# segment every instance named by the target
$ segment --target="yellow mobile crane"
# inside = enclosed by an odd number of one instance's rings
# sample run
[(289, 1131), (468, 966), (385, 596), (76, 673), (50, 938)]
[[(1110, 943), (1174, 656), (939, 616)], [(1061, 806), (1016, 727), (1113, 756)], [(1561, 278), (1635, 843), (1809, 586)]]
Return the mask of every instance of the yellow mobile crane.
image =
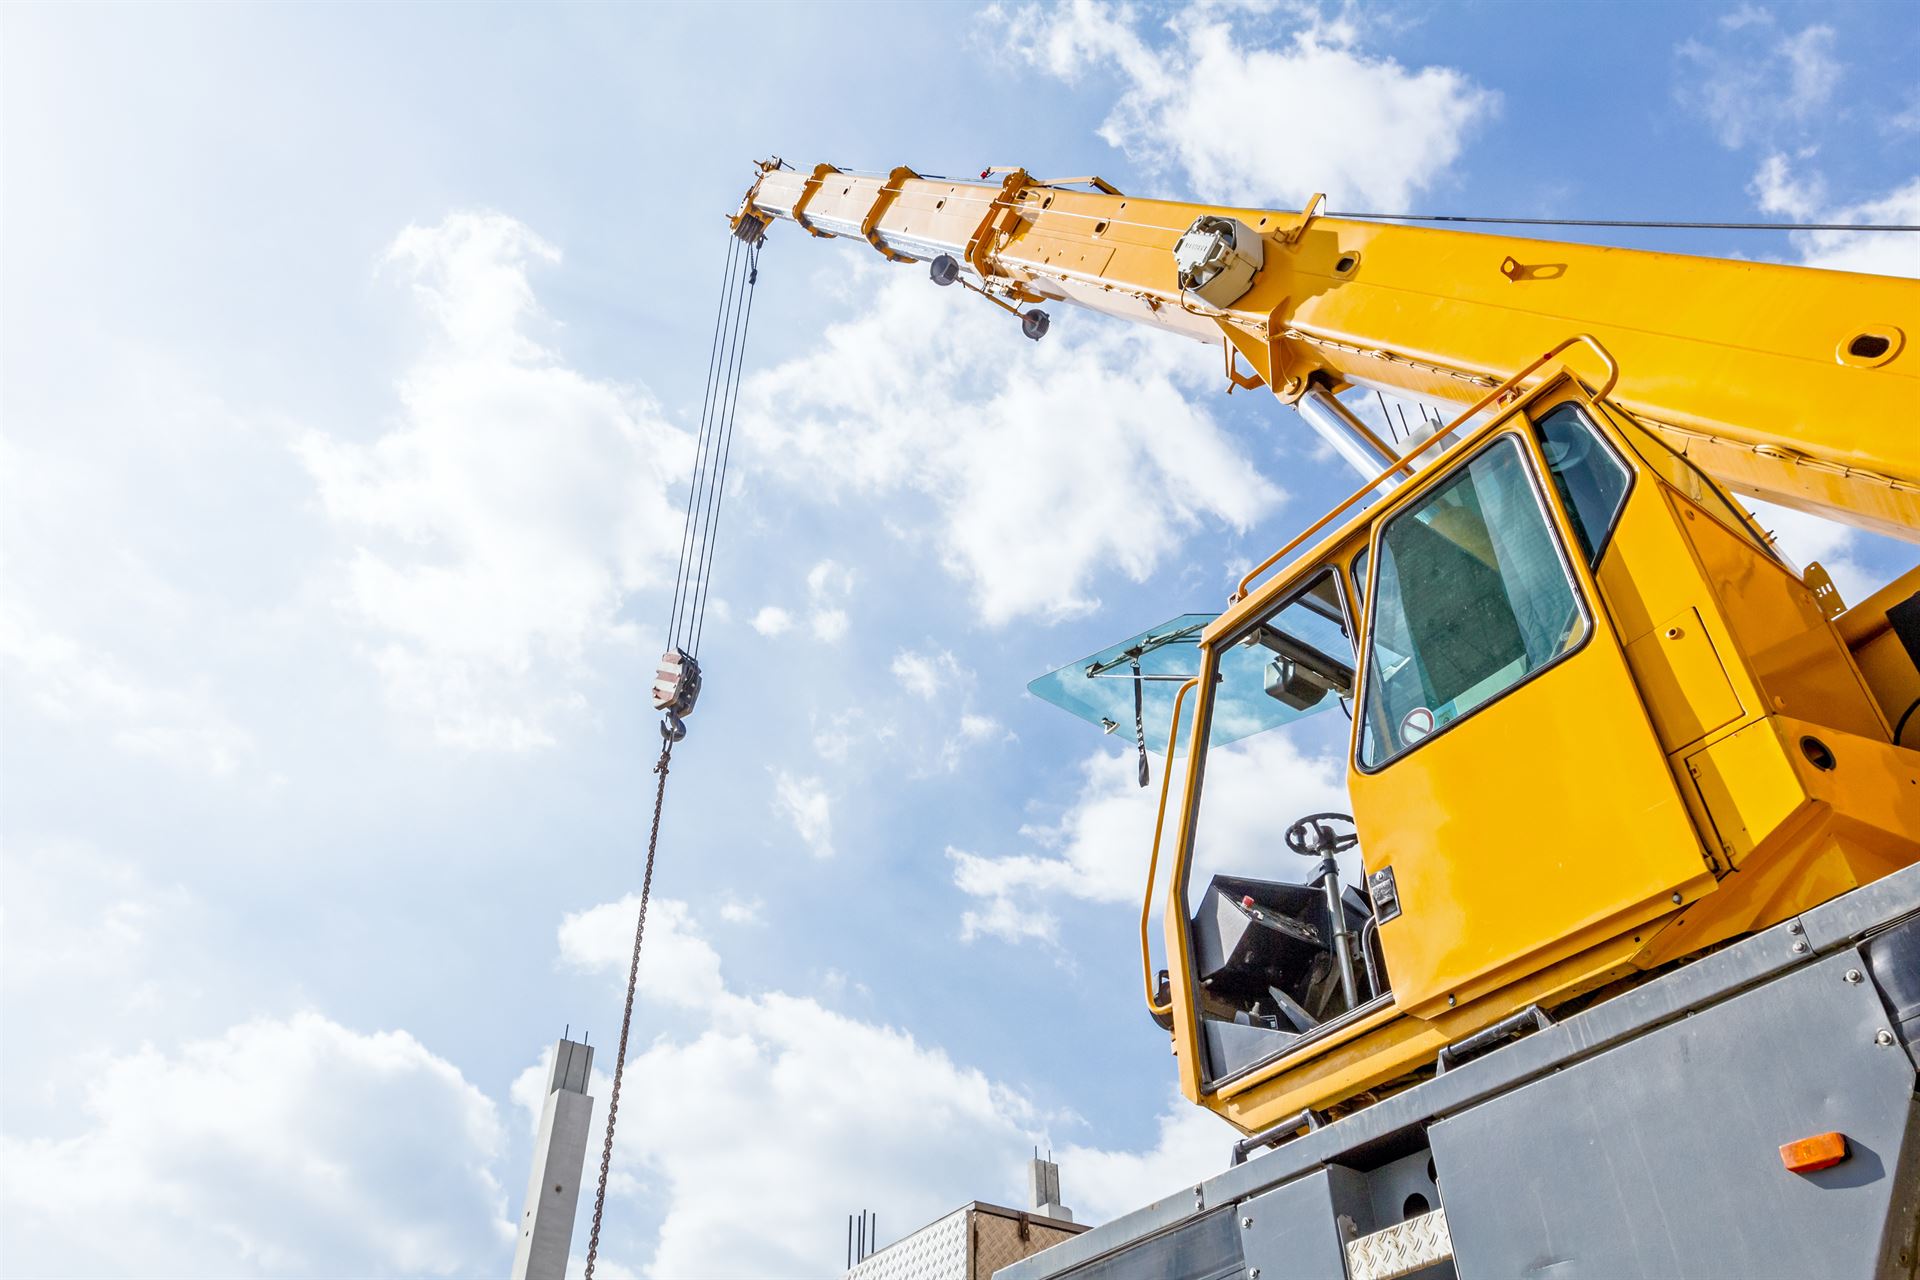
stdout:
[[(1357, 490), (1245, 576), (1218, 617), (1187, 615), (1058, 674), (1057, 699), (1097, 719), (1098, 700), (1063, 684), (1175, 676), (1161, 798), (1140, 928), (1146, 1003), (1171, 1038), (1184, 1094), (1252, 1135), (1234, 1155), (1306, 1136), (1339, 1153), (1298, 1157), (1323, 1174), (1349, 1273), (1370, 1275), (1352, 1249), (1398, 1247), (1441, 1190), (1505, 1176), (1610, 1184), (1633, 1236), (1627, 1177), (1729, 1183), (1712, 1164), (1667, 1176), (1639, 1138), (1606, 1157), (1604, 1176), (1571, 1155), (1536, 1169), (1524, 1159), (1439, 1158), (1442, 1121), (1467, 1122), (1437, 1077), (1521, 1033), (1560, 1057), (1514, 1097), (1532, 1096), (1606, 1047), (1605, 1018), (1643, 1017), (1632, 1044), (1668, 1046), (1628, 1077), (1616, 1063), (1583, 1104), (1598, 1117), (1690, 1052), (1655, 1029), (1719, 1006), (1701, 985), (1764, 942), (1779, 965), (1819, 963), (1919, 908), (1920, 823), (1920, 567), (1846, 608), (1823, 570), (1790, 565), (1738, 499), (1749, 496), (1920, 541), (1920, 282), (1465, 232), (1301, 212), (1225, 208), (1131, 197), (1096, 178), (1041, 181), (1016, 168), (972, 182), (766, 163), (732, 221), (753, 245), (781, 218), (818, 237), (850, 237), (1018, 314), (1029, 337), (1047, 332), (1043, 303), (1064, 302), (1219, 344), (1231, 386), (1270, 389), (1366, 474)], [(1352, 816), (1273, 814), (1266, 838), (1247, 845), (1248, 817), (1209, 808), (1209, 763), (1228, 742), (1339, 705), (1352, 718), (1345, 771)], [(1840, 964), (1830, 1004), (1866, 991), (1864, 1038), (1904, 1063), (1882, 1197), (1866, 1268), (1915, 1273), (1913, 1064), (1894, 1052), (1920, 1032), (1920, 927)], [(1423, 438), (1392, 442), (1335, 397), (1352, 386), (1461, 406)], [(1535, 1206), (1507, 1207), (1538, 1234), (1476, 1225), (1483, 1257), (1543, 1268), (1581, 1229)], [(1674, 1078), (1748, 1099), (1747, 1116), (1797, 1049), (1751, 1064), (1715, 1040), (1711, 1065)], [(1596, 1274), (1690, 1271), (1686, 1227), (1661, 1226), (1670, 1254), (1625, 1254), (1609, 1215), (1594, 1209)], [(1158, 1232), (1193, 1231), (1221, 1194), (1247, 1202), (1245, 1180), (1149, 1215)], [(1327, 1134), (1413, 1094), (1443, 1100), (1339, 1145)], [(1163, 849), (1165, 971), (1149, 959), (1148, 927)], [(1714, 1107), (1691, 1095), (1649, 1102), (1632, 1124)], [(1803, 1121), (1827, 1147), (1848, 1137), (1812, 1102)], [(1863, 918), (1864, 902), (1880, 914), (1829, 939), (1809, 921)], [(1072, 1243), (1083, 1259), (1120, 1245), (1094, 1231)], [(1343, 884), (1339, 855), (1357, 847), (1362, 884)], [(1188, 1274), (1171, 1263), (1137, 1262), (1114, 1274)], [(1280, 836), (1316, 876), (1286, 876)], [(1789, 1251), (1753, 1256), (1762, 1272), (1786, 1267)], [(1380, 1197), (1414, 1183), (1397, 1218)], [(1788, 1030), (1795, 1044), (1824, 1035), (1810, 1020)], [(1835, 1230), (1831, 1204), (1807, 1211)]]

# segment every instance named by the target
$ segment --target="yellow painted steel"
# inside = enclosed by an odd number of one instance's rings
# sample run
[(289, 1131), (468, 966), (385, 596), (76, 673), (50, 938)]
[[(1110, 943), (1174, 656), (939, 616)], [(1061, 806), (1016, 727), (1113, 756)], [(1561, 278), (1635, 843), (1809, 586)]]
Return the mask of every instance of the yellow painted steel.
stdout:
[[(1151, 963), (1148, 939), (1162, 838), (1172, 777), (1172, 768), (1162, 769), (1162, 783), (1152, 840), (1140, 921), (1141, 956), (1146, 1004), (1150, 1014), (1158, 1019), (1171, 1014), (1171, 1005), (1160, 1004)], [(1182, 713), (1188, 694), (1199, 686), (1197, 679), (1183, 682), (1176, 691), (1172, 709), (1166, 755), (1171, 759), (1175, 753), (1182, 725)]]
[[(1572, 332), (1590, 332), (1615, 354), (1625, 372), (1615, 401), (1729, 489), (1911, 540), (1920, 528), (1920, 452), (1910, 439), (1920, 388), (1920, 282), (1878, 276), (1321, 217), (1311, 213), (1227, 208), (1070, 189), (1013, 170), (997, 186), (890, 174), (852, 174), (821, 166), (809, 174), (769, 167), (754, 184), (736, 217), (791, 218), (815, 234), (861, 238), (895, 259), (950, 255), (1017, 301), (1059, 300), (1204, 340), (1228, 343), (1283, 400), (1297, 399), (1317, 375), (1337, 388), (1352, 383), (1464, 404)], [(1266, 238), (1265, 264), (1246, 296), (1220, 311), (1183, 297), (1175, 281), (1172, 244), (1201, 215), (1235, 217)], [(1849, 347), (1864, 336), (1887, 344), (1879, 357), (1850, 356)]]
[[(1803, 575), (1784, 563), (1730, 492), (1753, 495), (1920, 541), (1920, 449), (1910, 437), (1920, 398), (1920, 283), (1863, 275), (1364, 223), (1297, 213), (1219, 208), (1079, 190), (1009, 170), (998, 185), (767, 166), (735, 217), (736, 229), (788, 217), (816, 235), (857, 237), (896, 261), (950, 256), (1003, 305), (1060, 300), (1224, 345), (1227, 378), (1294, 401), (1310, 386), (1361, 384), (1460, 403), (1465, 411), (1251, 571), (1200, 641), (1201, 677), (1179, 690), (1172, 736), (1187, 738), (1183, 802), (1167, 824), (1171, 752), (1152, 843), (1141, 943), (1148, 1008), (1168, 1016), (1184, 1094), (1251, 1132), (1308, 1108), (1342, 1110), (1423, 1077), (1440, 1048), (1530, 1006), (1597, 998), (1920, 859), (1920, 722), (1897, 742), (1893, 730), (1920, 699), (1920, 671), (1888, 612), (1920, 591), (1920, 567), (1834, 619)], [(1331, 565), (1349, 582), (1361, 555), (1377, 574), (1381, 528), (1489, 447), (1515, 449), (1547, 517), (1583, 618), (1581, 640), (1559, 658), (1373, 769), (1350, 742), (1346, 779), (1366, 871), (1393, 871), (1403, 912), (1377, 929), (1390, 992), (1320, 1026), (1275, 1060), (1222, 1072), (1207, 1061), (1188, 901), (1221, 650)], [(1534, 430), (1545, 413), (1572, 404), (1625, 467), (1630, 481), (1600, 556), (1589, 564)], [(1183, 297), (1174, 280), (1173, 242), (1200, 215), (1234, 217), (1264, 237), (1264, 265), (1244, 297), (1220, 311)], [(1168, 884), (1163, 914), (1169, 990), (1162, 1004), (1145, 947), (1166, 827)], [(1366, 653), (1374, 584), (1366, 583), (1353, 625), (1357, 653)], [(1371, 667), (1359, 661), (1354, 734), (1361, 732)]]

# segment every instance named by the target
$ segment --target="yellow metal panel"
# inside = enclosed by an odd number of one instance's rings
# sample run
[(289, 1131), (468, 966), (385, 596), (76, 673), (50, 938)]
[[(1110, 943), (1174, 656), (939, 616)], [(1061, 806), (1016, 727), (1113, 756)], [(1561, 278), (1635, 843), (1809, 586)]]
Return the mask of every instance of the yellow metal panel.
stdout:
[(1672, 502), (1719, 603), (1734, 644), (1761, 688), (1769, 712), (1795, 716), (1857, 734), (1879, 736), (1886, 730), (1844, 644), (1807, 586), (1751, 543), (1690, 502), (1672, 494)]
[[(1895, 747), (1875, 737), (1855, 737), (1822, 725), (1781, 717), (1774, 722), (1784, 756), (1809, 794), (1832, 810), (1835, 828), (1854, 841), (1893, 858), (1882, 874), (1920, 860), (1920, 751)], [(1799, 747), (1804, 737), (1813, 737), (1828, 748), (1836, 762), (1830, 771), (1816, 767)]]
[(1379, 929), (1389, 971), (1400, 1006), (1418, 1008), (1495, 971), (1524, 968), (1527, 958), (1596, 923), (1662, 899), (1703, 873), (1700, 845), (1611, 631), (1601, 628), (1582, 650), (1371, 776), (1351, 769), (1348, 779), (1368, 871), (1393, 866), (1405, 914)]
[(1762, 720), (1686, 757), (1686, 766), (1712, 822), (1723, 851), (1737, 868), (1743, 858), (1793, 815), (1808, 799), (1770, 722)]
[[(1854, 606), (1835, 621), (1836, 630), (1848, 648), (1889, 726), (1897, 725), (1902, 715), (1920, 699), (1920, 671), (1888, 621), (1888, 608), (1920, 592), (1920, 567), (1916, 567)], [(1920, 712), (1908, 724), (1902, 744), (1920, 748)]]
[(1635, 972), (1628, 958), (1641, 940), (1629, 933), (1521, 977), (1494, 997), (1435, 1011), (1430, 1018), (1402, 1015), (1368, 1028), (1367, 1033), (1302, 1063), (1287, 1064), (1210, 1099), (1209, 1106), (1248, 1132), (1265, 1128), (1305, 1107), (1324, 1109), (1354, 1100), (1354, 1096), (1431, 1066), (1439, 1049), (1534, 1003), (1550, 1008), (1565, 999)]
[(1688, 608), (1626, 645), (1626, 655), (1664, 748), (1671, 750), (1681, 748), (1740, 717), (1744, 710), (1697, 610)]

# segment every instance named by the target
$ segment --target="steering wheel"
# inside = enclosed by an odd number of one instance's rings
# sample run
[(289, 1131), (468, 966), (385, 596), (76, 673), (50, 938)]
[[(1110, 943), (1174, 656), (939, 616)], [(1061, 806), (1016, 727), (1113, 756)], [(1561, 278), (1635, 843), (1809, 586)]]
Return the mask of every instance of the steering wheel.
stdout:
[[(1359, 843), (1353, 817), (1347, 814), (1327, 812), (1307, 815), (1291, 824), (1285, 831), (1284, 840), (1288, 849), (1297, 854), (1309, 857), (1331, 856), (1353, 848)], [(1334, 830), (1334, 823), (1342, 824), (1350, 829), (1343, 832)]]

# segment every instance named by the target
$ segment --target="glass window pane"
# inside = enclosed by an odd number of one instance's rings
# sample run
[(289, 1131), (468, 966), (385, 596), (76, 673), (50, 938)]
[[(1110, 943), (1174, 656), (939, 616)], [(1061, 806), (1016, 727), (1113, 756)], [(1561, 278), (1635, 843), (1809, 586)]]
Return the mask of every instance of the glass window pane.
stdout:
[(1214, 742), (1229, 741), (1267, 727), (1278, 711), (1288, 719), (1325, 709), (1352, 695), (1354, 655), (1335, 569), (1325, 571), (1221, 651), (1212, 713)]
[(1542, 452), (1589, 566), (1598, 563), (1598, 551), (1604, 547), (1629, 488), (1630, 472), (1578, 407), (1570, 403), (1556, 407), (1535, 424)]
[(1367, 650), (1368, 672), (1360, 751), (1362, 767), (1374, 768), (1512, 687), (1580, 642), (1588, 626), (1516, 442), (1509, 437), (1478, 456), (1412, 507), (1391, 517), (1382, 535)]

